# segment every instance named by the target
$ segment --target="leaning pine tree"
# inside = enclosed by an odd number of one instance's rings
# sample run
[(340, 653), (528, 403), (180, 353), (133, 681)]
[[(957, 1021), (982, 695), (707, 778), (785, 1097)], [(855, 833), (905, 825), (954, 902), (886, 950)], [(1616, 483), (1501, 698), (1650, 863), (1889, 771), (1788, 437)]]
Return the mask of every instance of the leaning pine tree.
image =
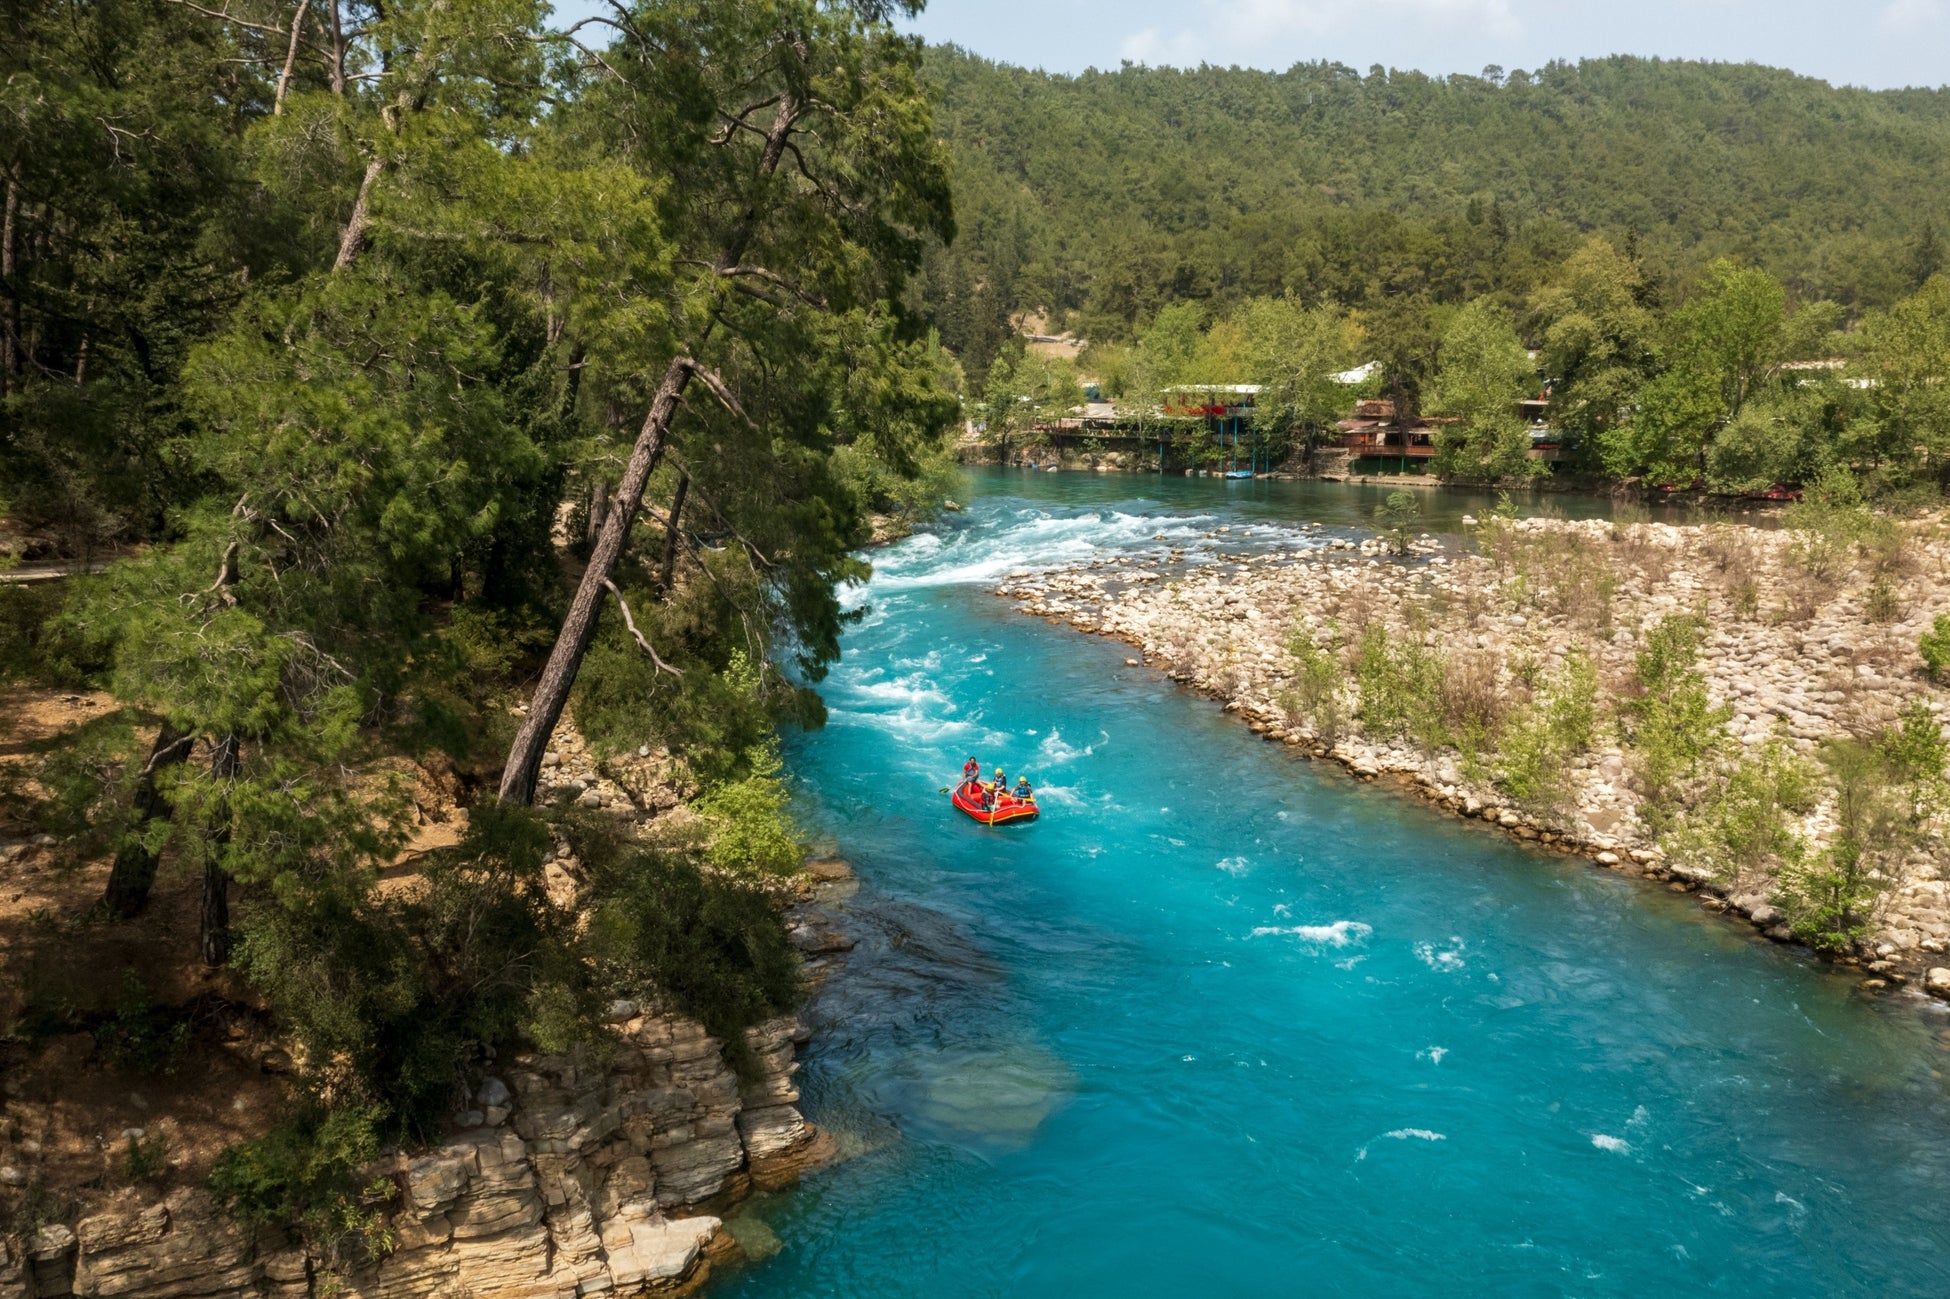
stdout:
[[(858, 509), (834, 479), (833, 456), (853, 445), (897, 469), (946, 426), (954, 411), (934, 377), (933, 347), (899, 308), (903, 287), (929, 239), (952, 235), (946, 170), (918, 75), (921, 47), (886, 21), (895, 6), (868, 0), (679, 5), (652, 0), (606, 18), (618, 33), (562, 124), (567, 137), (592, 150), (614, 150), (660, 182), (661, 226), (673, 249), (664, 357), (657, 366), (596, 332), (578, 339), (586, 385), (614, 406), (634, 398), (645, 413), (500, 780), (503, 801), (532, 802), (545, 748), (590, 650), (604, 600), (615, 599), (634, 639), (662, 672), (684, 671), (660, 655), (625, 598), (626, 558), (647, 490), (662, 461), (680, 453), (678, 488), (708, 517), (739, 572), (705, 555), (695, 556), (705, 578), (722, 593), (717, 620), (737, 629), (769, 666), (774, 636), (790, 640), (812, 676), (836, 653), (841, 620), (833, 586), (861, 571), (846, 555), (858, 542)], [(666, 593), (685, 526), (673, 499), (661, 548), (668, 556), (647, 592)]]
[[(548, 390), (559, 369), (550, 295), (588, 273), (661, 285), (668, 267), (648, 186), (633, 169), (553, 156), (536, 139), (546, 58), (540, 7), (526, 0), (434, 0), (390, 6), (361, 36), (359, 76), (293, 92), (287, 84), (252, 129), (264, 204), (280, 211), (329, 210), (344, 214), (332, 239), (310, 238), (295, 220), (278, 255), (304, 273), (271, 277), (241, 305), (231, 325), (194, 350), (181, 384), (193, 427), (182, 454), (208, 494), (181, 516), (181, 540), (112, 571), (102, 613), (118, 627), (120, 693), (168, 718), (138, 794), (138, 818), (172, 816), (206, 881), (200, 951), (214, 965), (229, 956), (227, 892), (232, 880), (263, 887), (282, 906), (357, 886), (361, 870), (387, 850), (396, 803), (353, 778), (376, 730), (398, 716), (436, 595), (450, 597), (467, 562), (512, 529), (529, 533), (552, 478)], [(159, 835), (137, 826), (110, 882), (109, 907), (129, 915), (148, 892)], [(201, 737), (207, 763), (185, 768), (191, 737)], [(613, 315), (632, 309), (628, 291), (609, 294)]]

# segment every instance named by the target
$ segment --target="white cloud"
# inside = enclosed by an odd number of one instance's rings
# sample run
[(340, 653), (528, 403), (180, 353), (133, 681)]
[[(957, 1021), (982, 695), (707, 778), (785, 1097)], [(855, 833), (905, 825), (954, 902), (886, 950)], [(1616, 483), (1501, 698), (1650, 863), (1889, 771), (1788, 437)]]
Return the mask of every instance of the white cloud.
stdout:
[(1880, 10), (1876, 25), (1882, 31), (1897, 34), (1911, 34), (1941, 23), (1950, 9), (1942, 0), (1892, 0)]
[(1203, 60), (1209, 60), (1213, 57), (1192, 32), (1181, 30), (1168, 37), (1154, 27), (1147, 27), (1127, 37), (1120, 45), (1120, 58), (1135, 63), (1157, 66), (1194, 66)]
[[(1123, 40), (1119, 54), (1134, 62), (1186, 66), (1205, 61), (1219, 64), (1264, 63), (1267, 47), (1298, 38), (1322, 38), (1377, 19), (1408, 25), (1421, 37), (1450, 33), (1510, 40), (1520, 35), (1523, 29), (1508, 0), (1238, 0), (1206, 9), (1204, 24), (1165, 35), (1156, 27), (1145, 27)], [(1941, 0), (1894, 0), (1895, 5), (1937, 5)]]

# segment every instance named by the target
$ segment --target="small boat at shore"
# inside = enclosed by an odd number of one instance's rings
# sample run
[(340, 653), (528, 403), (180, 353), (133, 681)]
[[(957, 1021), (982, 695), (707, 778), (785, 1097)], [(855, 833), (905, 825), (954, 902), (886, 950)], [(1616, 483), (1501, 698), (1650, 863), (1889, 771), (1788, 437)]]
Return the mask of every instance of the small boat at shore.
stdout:
[(1006, 793), (1000, 794), (993, 807), (984, 807), (980, 788), (972, 782), (963, 782), (952, 791), (951, 800), (954, 806), (975, 821), (991, 826), (1034, 820), (1039, 814), (1039, 808), (1033, 800), (1021, 801)]

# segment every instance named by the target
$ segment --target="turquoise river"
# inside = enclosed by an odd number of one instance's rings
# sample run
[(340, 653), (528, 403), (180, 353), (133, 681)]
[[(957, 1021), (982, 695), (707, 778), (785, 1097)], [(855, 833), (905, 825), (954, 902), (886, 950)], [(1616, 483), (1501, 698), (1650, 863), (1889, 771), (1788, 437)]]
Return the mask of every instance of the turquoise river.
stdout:
[[(1950, 1295), (1950, 1019), (1916, 997), (1867, 998), (1844, 976), (1703, 913), (1696, 901), (1539, 852), (1289, 754), (1129, 658), (1130, 647), (1023, 616), (992, 590), (1003, 573), (1184, 545), (1195, 562), (1353, 533), (1379, 494), (1344, 486), (991, 471), (971, 475), (969, 509), (875, 556), (875, 578), (849, 598), (867, 609), (824, 688), (831, 720), (789, 746), (806, 821), (857, 865), (862, 889), (844, 905), (857, 948), (808, 1009), (815, 1035), (802, 1078), (809, 1115), (839, 1135), (851, 1158), (746, 1211), (777, 1235), (778, 1253), (720, 1283), (719, 1295), (860, 1297), (1432, 1295)], [(1036, 780), (1046, 813), (1034, 826), (988, 831), (953, 813), (939, 792), (970, 753)], [(1441, 528), (1482, 500), (1429, 496), (1429, 525)]]

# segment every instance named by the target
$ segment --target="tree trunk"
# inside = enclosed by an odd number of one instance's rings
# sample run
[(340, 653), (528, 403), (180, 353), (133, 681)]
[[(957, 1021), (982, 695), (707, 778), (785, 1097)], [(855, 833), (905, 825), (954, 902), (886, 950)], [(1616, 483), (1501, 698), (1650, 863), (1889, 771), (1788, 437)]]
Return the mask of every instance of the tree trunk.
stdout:
[[(563, 711), (581, 663), (594, 634), (600, 610), (650, 477), (661, 457), (678, 404), (696, 371), (697, 362), (687, 355), (672, 359), (651, 403), (609, 513), (509, 755), (498, 792), (501, 801), (532, 804), (544, 749)], [(761, 179), (775, 174), (802, 109), (796, 97), (788, 92), (781, 99), (755, 171)], [(736, 267), (755, 236), (764, 208), (756, 199), (746, 209), (715, 265)]]
[(664, 549), (658, 575), (658, 590), (660, 598), (667, 599), (674, 586), (674, 573), (681, 533), (681, 515), (690, 482), (688, 474), (681, 474), (670, 505)]
[(355, 262), (364, 245), (371, 191), (384, 167), (383, 158), (376, 156), (367, 164), (353, 208), (342, 233), (341, 244), (334, 265), (334, 270), (345, 269)]
[(563, 710), (586, 651), (593, 638), (601, 605), (639, 507), (649, 478), (660, 459), (676, 408), (692, 376), (694, 365), (687, 356), (672, 360), (653, 400), (597, 542), (511, 750), (499, 788), (501, 801), (532, 804), (543, 752)]
[(11, 174), (7, 178), (4, 202), (4, 216), (0, 218), (0, 289), (6, 296), (4, 315), (0, 315), (0, 396), (13, 393), (15, 379), (21, 371), (19, 293), (16, 281), (15, 235), (20, 190), (16, 178)]
[[(231, 949), (228, 906), (229, 878), (223, 864), (232, 835), (232, 821), (227, 790), (220, 794), (216, 806), (204, 874), (199, 929), (200, 956), (206, 966), (216, 967), (227, 964)], [(217, 743), (212, 761), (212, 776), (225, 785), (235, 779), (239, 765), (239, 738), (233, 733), (224, 735)]]
[(346, 58), (346, 43), (344, 39), (339, 0), (331, 0), (331, 28), (332, 46), (328, 74), (332, 93), (343, 98), (346, 88), (345, 68)]
[(301, 0), (292, 22), (287, 55), (275, 90), (273, 115), (281, 115), (283, 102), (286, 95), (295, 65), (300, 42), (302, 24), (311, 0)]
[(165, 769), (181, 764), (189, 755), (194, 743), (193, 734), (178, 730), (166, 719), (162, 724), (148, 760), (138, 780), (133, 797), (129, 822), (113, 863), (104, 896), (104, 908), (113, 918), (126, 919), (137, 913), (147, 902), (158, 868), (159, 854), (148, 849), (143, 838), (152, 821), (171, 816), (173, 809), (158, 787), (158, 778)]
[(609, 490), (606, 482), (600, 478), (592, 482), (591, 491), (587, 512), (586, 541), (592, 547), (597, 543), (605, 525), (609, 504)]

